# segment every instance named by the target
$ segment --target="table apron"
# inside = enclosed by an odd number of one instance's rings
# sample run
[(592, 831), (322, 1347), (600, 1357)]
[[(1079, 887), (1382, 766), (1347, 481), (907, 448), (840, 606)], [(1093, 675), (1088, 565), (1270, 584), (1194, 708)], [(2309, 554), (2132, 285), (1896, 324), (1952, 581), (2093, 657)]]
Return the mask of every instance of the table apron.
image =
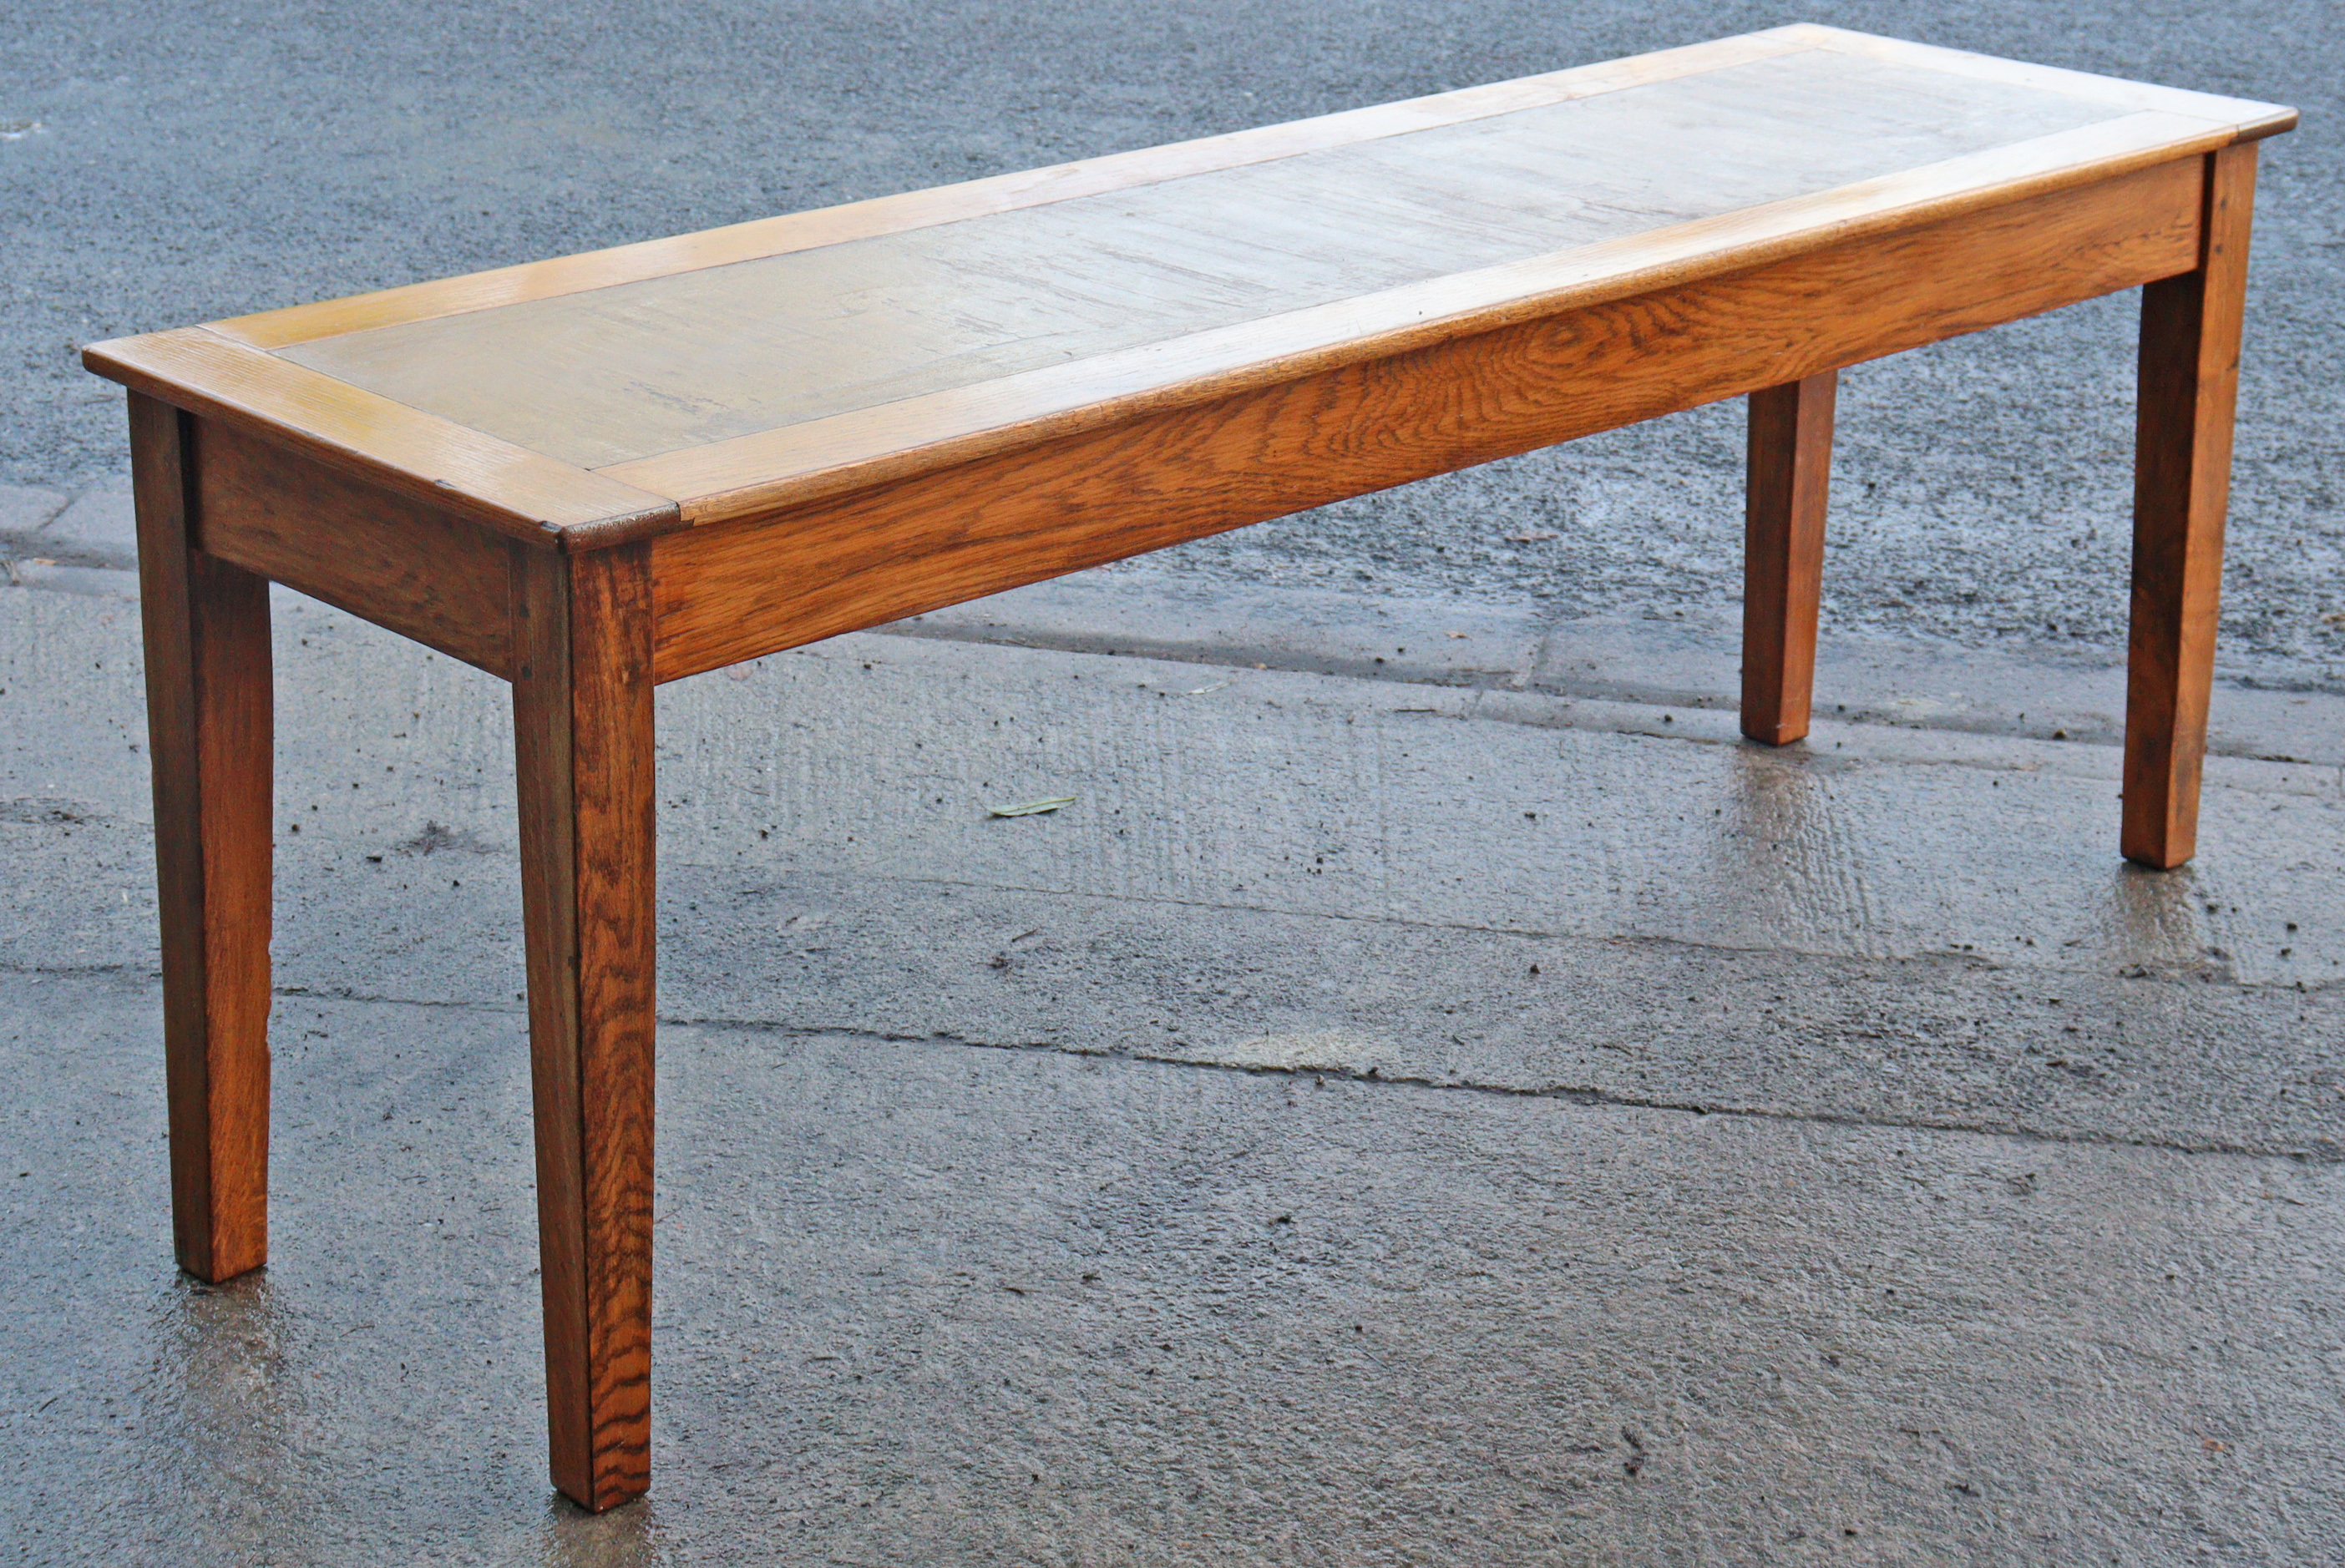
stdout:
[(189, 456), (195, 542), (199, 550), (324, 601), (502, 678), (512, 678), (514, 663), (508, 561), (511, 550), (522, 548), (468, 517), (439, 510), (387, 486), (368, 482), (288, 445), (218, 420), (198, 419)]

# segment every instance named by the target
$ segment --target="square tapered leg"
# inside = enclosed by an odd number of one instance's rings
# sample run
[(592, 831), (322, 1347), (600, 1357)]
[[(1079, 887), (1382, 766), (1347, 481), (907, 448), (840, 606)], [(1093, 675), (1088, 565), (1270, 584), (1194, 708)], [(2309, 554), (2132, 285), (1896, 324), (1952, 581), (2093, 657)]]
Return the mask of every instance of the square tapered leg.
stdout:
[(267, 582), (195, 549), (195, 420), (172, 406), (134, 392), (129, 402), (155, 811), (175, 1248), (181, 1267), (205, 1280), (224, 1281), (267, 1261), (267, 1195), (273, 697)]
[(2158, 869), (2179, 865), (2193, 855), (2217, 631), (2239, 349), (2256, 165), (2256, 144), (2247, 143), (2208, 155), (2201, 264), (2192, 272), (2149, 284), (2143, 289), (2138, 391), (2137, 474), (2121, 848), (2127, 858)]
[(552, 1472), (558, 1488), (596, 1512), (639, 1496), (648, 1486), (655, 975), (653, 686), (650, 581), (646, 547), (639, 544), (572, 554), (515, 544), (512, 562), (515, 669), (514, 693)]
[(1777, 746), (1802, 738), (1809, 731), (1837, 374), (1827, 372), (1752, 393), (1749, 396), (1745, 596), (1741, 728), (1747, 737)]

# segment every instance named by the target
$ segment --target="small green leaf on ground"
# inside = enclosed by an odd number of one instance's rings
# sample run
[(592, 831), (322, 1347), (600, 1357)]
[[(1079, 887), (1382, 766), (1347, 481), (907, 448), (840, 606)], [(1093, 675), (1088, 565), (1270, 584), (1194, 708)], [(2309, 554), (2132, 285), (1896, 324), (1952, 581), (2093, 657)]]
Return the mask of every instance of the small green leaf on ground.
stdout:
[(1005, 818), (1051, 813), (1075, 803), (1077, 797), (1069, 796), (1038, 800), (1011, 805), (989, 807), (989, 814), (993, 817)]

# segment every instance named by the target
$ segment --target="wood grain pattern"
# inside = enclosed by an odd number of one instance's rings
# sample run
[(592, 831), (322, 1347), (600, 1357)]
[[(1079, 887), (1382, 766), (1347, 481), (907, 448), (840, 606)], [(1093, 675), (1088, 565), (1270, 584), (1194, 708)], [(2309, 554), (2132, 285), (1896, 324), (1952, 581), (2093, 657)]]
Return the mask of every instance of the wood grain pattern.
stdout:
[(2209, 156), (2206, 167), (2203, 262), (2195, 271), (2150, 285), (2143, 292), (2128, 687), (2121, 850), (2127, 858), (2159, 869), (2179, 865), (2193, 855), (2217, 632), (2238, 372), (2256, 169), (2256, 147), (2247, 144)]
[(1248, 390), (1207, 406), (1151, 413), (1033, 451), (1018, 451), (739, 523), (668, 535), (652, 543), (659, 615), (657, 673), (663, 681), (1292, 511), (1793, 379), (2186, 270), (2197, 262), (2200, 180), (2196, 159), (1822, 252)]
[(543, 299), (1134, 188), (1198, 174), (1253, 165), (1663, 81), (1814, 46), (1809, 40), (1760, 33), (1306, 119), (882, 197), (212, 323), (213, 329), (259, 348), (276, 349), (328, 337)]
[(637, 542), (566, 558), (512, 546), (514, 699), (552, 1471), (554, 1484), (582, 1505), (599, 1512), (640, 1494), (648, 1486), (655, 936), (651, 607), (645, 546)]
[[(905, 233), (296, 346), (285, 358), (410, 406), (583, 466), (604, 468), (1046, 370), (1082, 384), (1101, 359), (1218, 331), (1228, 338), (1227, 371), (1260, 359), (1260, 324), (1302, 311), (1386, 296), (1394, 327), (1426, 321), (1422, 301), (1392, 291), (1474, 274), (1487, 289), (1441, 313), (1471, 318), (1538, 287), (1532, 262), (1750, 210), (1865, 187), (1858, 211), (1899, 201), (1867, 184), (2128, 117), (2098, 103), (1813, 49), (1604, 95)], [(2106, 139), (2088, 136), (2039, 150), (2049, 167), (2070, 168)], [(2158, 147), (2180, 135), (2228, 135), (2208, 122), (2152, 119)], [(1983, 184), (2006, 185), (2012, 172), (1995, 158), (1973, 168)], [(1640, 265), (1639, 247), (1614, 245), (1612, 273)], [(1796, 224), (1813, 241), (1824, 215), (1803, 211)]]
[(1186, 406), (1511, 325), (1965, 216), (2004, 210), (2044, 194), (2106, 181), (2223, 144), (2229, 133), (2153, 115), (2136, 115), (1898, 175), (1367, 296), (607, 468), (611, 477), (681, 500), (684, 518), (695, 527), (728, 521), (1068, 437), (1148, 412)]
[(326, 463), (542, 548), (588, 548), (680, 525), (673, 502), (414, 410), (200, 329), (191, 328), (91, 345), (82, 352), (86, 368), (222, 424), (259, 431)]
[(1749, 399), (1743, 657), (1740, 717), (1742, 734), (1778, 746), (1801, 739), (1809, 732), (1823, 551), (1837, 373), (1829, 369), (1797, 381), (1752, 392)]
[(270, 886), (273, 784), (271, 656), (266, 582), (191, 548), (193, 489), (187, 470), (192, 419), (174, 408), (134, 393), (129, 405), (155, 808), (174, 1237), (179, 1265), (202, 1280), (221, 1281), (263, 1265), (267, 1256)]
[(369, 483), (230, 425), (199, 422), (195, 441), (200, 548), (209, 555), (303, 592), (499, 676), (512, 673), (507, 544), (472, 522)]

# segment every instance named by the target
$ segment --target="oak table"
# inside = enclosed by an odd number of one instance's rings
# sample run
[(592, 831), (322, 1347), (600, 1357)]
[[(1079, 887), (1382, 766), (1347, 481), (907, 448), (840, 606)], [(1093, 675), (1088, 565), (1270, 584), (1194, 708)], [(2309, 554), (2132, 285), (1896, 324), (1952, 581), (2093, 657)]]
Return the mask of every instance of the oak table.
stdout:
[(269, 581), (286, 583), (513, 683), (553, 1474), (563, 1493), (601, 1510), (648, 1485), (655, 971), (653, 685), (1244, 524), (1736, 395), (1750, 396), (1742, 729), (1777, 745), (1807, 733), (1835, 376), (1840, 367), (2125, 288), (2144, 287), (2122, 853), (2161, 868), (2190, 855), (2207, 716), (2257, 140), (2293, 126), (2292, 110), (1802, 25), (1319, 118), (96, 345), (85, 363), (128, 387), (155, 784), (176, 1252), (185, 1270), (218, 1281), (264, 1262), (272, 803)]

